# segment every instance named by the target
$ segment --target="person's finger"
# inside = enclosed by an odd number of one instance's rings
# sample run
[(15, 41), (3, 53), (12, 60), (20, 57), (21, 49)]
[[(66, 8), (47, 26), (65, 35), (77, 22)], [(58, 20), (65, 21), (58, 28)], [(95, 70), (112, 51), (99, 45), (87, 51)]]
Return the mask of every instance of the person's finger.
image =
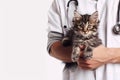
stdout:
[(83, 69), (87, 69), (92, 70), (97, 68), (99, 66), (93, 65), (79, 65), (79, 67)]
[(81, 58), (79, 58), (78, 62), (81, 64), (90, 64), (87, 62), (85, 62), (87, 61)]
[(78, 67), (85, 70), (91, 70), (89, 68), (85, 67)]
[(99, 64), (101, 64), (101, 63), (93, 61), (86, 62), (84, 61), (78, 61), (79, 66), (87, 67), (85, 66), (92, 67), (89, 65), (94, 65), (95, 66)]
[(87, 60), (83, 62), (86, 64), (97, 64), (98, 62), (99, 61), (91, 60)]
[(87, 65), (79, 65), (79, 68), (81, 68), (85, 70), (91, 70), (96, 69), (94, 67)]
[(82, 62), (78, 61), (77, 64), (78, 62), (78, 66), (83, 67), (88, 67), (89, 64), (87, 64), (81, 61)]
[(81, 64), (80, 62), (79, 66), (84, 67), (89, 67), (89, 65), (87, 64)]

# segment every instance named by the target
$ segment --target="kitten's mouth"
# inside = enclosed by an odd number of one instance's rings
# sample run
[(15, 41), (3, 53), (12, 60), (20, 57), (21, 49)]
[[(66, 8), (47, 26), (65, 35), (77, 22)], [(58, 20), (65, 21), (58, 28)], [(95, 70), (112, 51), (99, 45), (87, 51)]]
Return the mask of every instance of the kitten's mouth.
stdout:
[(87, 34), (90, 32), (88, 31), (83, 32), (86, 34)]
[(81, 33), (83, 34), (82, 35), (87, 37), (88, 36), (92, 34), (92, 32), (90, 31), (86, 31)]
[(83, 34), (86, 34), (84, 35), (89, 34), (92, 32), (88, 30), (86, 31), (84, 31)]
[(86, 31), (80, 31), (80, 34), (87, 35), (92, 33), (92, 31), (88, 31), (90, 30)]

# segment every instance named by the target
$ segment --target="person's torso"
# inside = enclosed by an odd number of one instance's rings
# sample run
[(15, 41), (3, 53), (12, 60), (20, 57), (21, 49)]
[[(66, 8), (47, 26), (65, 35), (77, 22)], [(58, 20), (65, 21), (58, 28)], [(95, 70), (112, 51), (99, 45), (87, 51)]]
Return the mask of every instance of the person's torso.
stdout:
[[(103, 44), (107, 47), (120, 47), (120, 36), (117, 36), (112, 33), (112, 28), (116, 23), (116, 17), (118, 1), (120, 0), (98, 0), (98, 2), (94, 0), (78, 0), (79, 3), (78, 8), (78, 12), (81, 14), (91, 14), (97, 10), (99, 13), (100, 24), (99, 25), (99, 36), (102, 40)], [(93, 71), (91, 70), (84, 70), (77, 67), (78, 68), (65, 68), (64, 71), (64, 80), (120, 80), (120, 76), (117, 75), (120, 74), (120, 64), (106, 64)], [(62, 26), (67, 26), (67, 28), (69, 28), (72, 26), (72, 19), (74, 15), (73, 14), (75, 7), (74, 2), (70, 3), (70, 5), (67, 9), (67, 4), (69, 0), (59, 0), (60, 15), (61, 17)], [(65, 34), (65, 30), (66, 28), (62, 27), (63, 31), (64, 35)]]

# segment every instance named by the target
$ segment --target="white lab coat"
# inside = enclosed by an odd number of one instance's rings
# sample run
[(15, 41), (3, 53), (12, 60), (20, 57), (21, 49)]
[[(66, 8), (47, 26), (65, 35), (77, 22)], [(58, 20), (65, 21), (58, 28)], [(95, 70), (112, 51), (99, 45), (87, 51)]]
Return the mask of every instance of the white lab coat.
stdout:
[[(120, 47), (120, 36), (118, 35), (114, 35), (112, 32), (112, 27), (116, 24), (116, 20), (117, 8), (119, 0), (98, 0), (98, 2), (97, 2), (94, 0), (78, 0), (79, 3), (78, 10), (80, 14), (91, 14), (97, 10), (99, 14), (100, 23), (99, 28), (99, 36), (102, 40), (104, 46), (105, 45), (107, 47)], [(65, 35), (66, 28), (63, 27), (66, 25), (68, 30), (72, 25), (73, 11), (75, 9), (74, 2), (71, 2), (69, 8), (67, 8), (67, 4), (69, 0), (54, 0), (54, 1), (50, 9), (49, 8), (48, 19), (49, 32), (48, 37), (48, 52), (50, 48), (50, 47), (54, 42), (62, 39), (63, 35)], [(93, 71), (91, 70), (85, 70), (78, 68), (73, 69), (69, 69), (65, 68), (63, 72), (63, 80), (120, 80), (120, 64), (106, 64)], [(97, 3), (97, 8), (96, 6)]]

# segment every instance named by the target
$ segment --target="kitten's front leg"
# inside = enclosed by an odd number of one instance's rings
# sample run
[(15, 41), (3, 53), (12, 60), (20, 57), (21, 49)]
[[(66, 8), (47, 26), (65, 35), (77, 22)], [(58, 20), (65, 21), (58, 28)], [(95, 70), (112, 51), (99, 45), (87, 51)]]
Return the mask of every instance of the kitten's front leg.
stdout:
[(79, 45), (74, 45), (72, 49), (73, 49), (72, 52), (72, 53), (71, 57), (73, 62), (77, 62), (80, 56), (80, 52), (81, 52)]
[(92, 47), (87, 44), (86, 43), (86, 47), (85, 47), (83, 59), (87, 60), (92, 58), (93, 53), (92, 55), (92, 49), (93, 51)]

